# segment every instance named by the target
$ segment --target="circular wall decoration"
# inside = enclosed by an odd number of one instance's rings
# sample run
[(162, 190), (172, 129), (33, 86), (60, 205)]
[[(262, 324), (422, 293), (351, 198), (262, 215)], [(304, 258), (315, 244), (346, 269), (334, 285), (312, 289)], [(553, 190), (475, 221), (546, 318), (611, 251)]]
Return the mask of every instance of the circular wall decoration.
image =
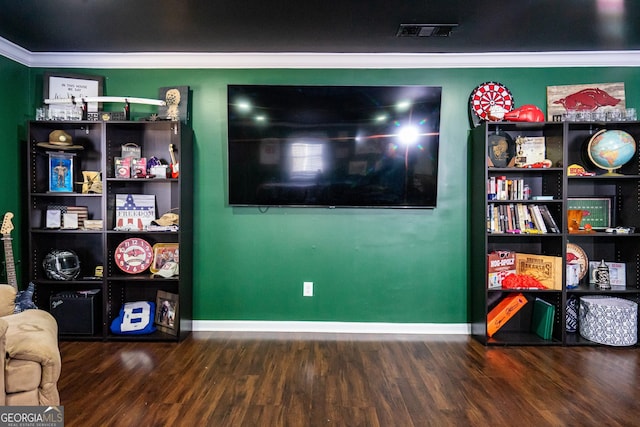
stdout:
[[(491, 121), (500, 120), (505, 113), (511, 111), (514, 106), (514, 100), (512, 94), (505, 86), (500, 83), (494, 82), (486, 82), (481, 84), (473, 90), (470, 96), (470, 109), (474, 118), (474, 122), (482, 120)], [(500, 117), (492, 116), (492, 109), (494, 109), (494, 114), (501, 112)]]
[(566, 251), (566, 262), (569, 264), (578, 264), (580, 267), (579, 279), (581, 280), (588, 272), (588, 265), (589, 263), (588, 258), (585, 252), (581, 247), (577, 245), (572, 243), (568, 243)]
[(114, 255), (116, 265), (124, 272), (131, 274), (136, 274), (145, 271), (151, 264), (153, 257), (153, 252), (152, 247), (146, 240), (139, 238), (130, 238), (123, 241), (116, 247)]

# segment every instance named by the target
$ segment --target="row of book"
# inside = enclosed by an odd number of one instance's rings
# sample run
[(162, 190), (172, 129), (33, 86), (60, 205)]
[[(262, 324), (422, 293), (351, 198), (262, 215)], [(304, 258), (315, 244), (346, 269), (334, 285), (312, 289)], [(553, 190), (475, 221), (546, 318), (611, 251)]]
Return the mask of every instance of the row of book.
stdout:
[(528, 200), (530, 195), (530, 190), (526, 185), (523, 179), (509, 179), (505, 176), (499, 176), (497, 177), (493, 176), (487, 179), (487, 192), (489, 200)]
[(560, 233), (561, 231), (546, 205), (516, 203), (502, 204), (489, 203), (487, 206), (487, 213), (486, 217), (487, 225), (487, 232), (492, 233)]

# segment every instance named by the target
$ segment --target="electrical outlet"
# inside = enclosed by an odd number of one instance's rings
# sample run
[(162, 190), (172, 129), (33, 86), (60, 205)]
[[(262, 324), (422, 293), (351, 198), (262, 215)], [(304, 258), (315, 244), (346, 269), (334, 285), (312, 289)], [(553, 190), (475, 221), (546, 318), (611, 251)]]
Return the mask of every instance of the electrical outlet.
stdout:
[(304, 282), (303, 285), (303, 296), (308, 297), (312, 297), (313, 295), (313, 282)]

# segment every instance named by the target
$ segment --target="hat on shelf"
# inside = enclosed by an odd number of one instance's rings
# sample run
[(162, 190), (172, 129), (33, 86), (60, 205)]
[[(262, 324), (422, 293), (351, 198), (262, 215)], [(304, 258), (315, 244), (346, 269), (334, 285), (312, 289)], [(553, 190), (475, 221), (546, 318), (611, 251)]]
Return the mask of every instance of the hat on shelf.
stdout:
[(165, 278), (168, 278), (179, 275), (179, 265), (177, 262), (171, 261), (170, 262), (166, 262), (155, 274), (159, 275)]
[(164, 226), (179, 225), (179, 215), (174, 213), (164, 213), (160, 218), (153, 221), (151, 222), (153, 223), (160, 226)]
[(41, 142), (37, 143), (37, 146), (42, 147), (55, 149), (62, 150), (82, 150), (84, 147), (81, 145), (73, 145), (72, 137), (68, 133), (63, 130), (53, 130), (49, 135), (49, 142)]

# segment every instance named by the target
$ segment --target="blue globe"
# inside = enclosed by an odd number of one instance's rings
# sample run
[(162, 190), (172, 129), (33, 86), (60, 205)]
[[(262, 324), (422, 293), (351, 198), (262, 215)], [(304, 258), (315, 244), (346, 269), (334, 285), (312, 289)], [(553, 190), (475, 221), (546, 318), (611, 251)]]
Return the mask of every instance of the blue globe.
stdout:
[(619, 130), (601, 130), (594, 135), (589, 142), (587, 149), (590, 160), (599, 168), (608, 170), (608, 173), (613, 173), (613, 171), (621, 167), (632, 159), (636, 151), (636, 143), (632, 136), (626, 132)]

